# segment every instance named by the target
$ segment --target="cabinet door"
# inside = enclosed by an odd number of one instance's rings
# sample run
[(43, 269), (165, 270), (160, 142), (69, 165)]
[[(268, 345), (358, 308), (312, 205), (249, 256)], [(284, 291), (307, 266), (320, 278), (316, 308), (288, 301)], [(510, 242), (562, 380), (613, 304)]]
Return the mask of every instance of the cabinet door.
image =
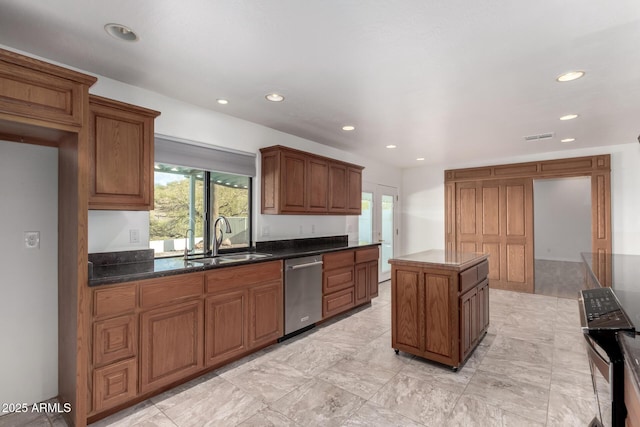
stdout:
[(283, 319), (283, 283), (279, 281), (249, 288), (249, 344), (250, 348), (256, 347), (274, 341), (283, 336), (284, 332)]
[(473, 288), (462, 296), (460, 298), (460, 359), (464, 360), (474, 346), (475, 343), (478, 337), (478, 315), (477, 288)]
[(156, 309), (141, 313), (140, 320), (141, 348), (140, 353), (140, 364), (141, 392), (145, 393), (181, 379), (202, 369), (203, 365), (203, 304), (202, 300), (198, 300), (164, 308)]
[(89, 209), (148, 210), (153, 209), (153, 120), (158, 113), (114, 101), (92, 96), (90, 102), (89, 152), (90, 160), (90, 184)]
[(451, 314), (456, 307), (451, 307), (450, 298), (451, 287), (450, 285), (449, 276), (429, 273), (425, 273), (424, 281), (425, 285), (425, 305), (426, 351), (447, 357), (452, 356), (452, 335)]
[(393, 268), (392, 294), (392, 345), (395, 348), (417, 354), (421, 353), (424, 347), (424, 287), (421, 278), (420, 270), (407, 268), (399, 269)]
[(311, 212), (326, 213), (328, 209), (329, 166), (327, 161), (320, 158), (310, 157), (307, 164), (307, 190), (308, 202), (307, 211)]
[(211, 366), (232, 358), (243, 353), (248, 350), (248, 294), (247, 289), (206, 298), (206, 323), (205, 327), (206, 339), (206, 365)]
[(368, 263), (361, 263), (355, 265), (355, 305), (362, 304), (370, 300), (369, 293), (370, 291)]
[(375, 261), (367, 263), (367, 268), (368, 272), (367, 277), (369, 289), (369, 298), (372, 299), (378, 296), (378, 284), (379, 286), (378, 277), (378, 261)]
[(295, 153), (287, 152), (283, 152), (281, 156), (281, 165), (282, 169), (280, 187), (282, 190), (280, 207), (282, 212), (305, 212), (306, 208), (305, 198), (306, 180), (306, 158), (302, 155)]
[(361, 215), (362, 199), (362, 173), (361, 169), (350, 167), (347, 170), (347, 187), (348, 191), (347, 202), (347, 213), (354, 215)]
[(347, 168), (344, 164), (330, 163), (329, 168), (329, 213), (338, 214), (343, 214), (347, 212), (348, 185), (347, 182)]
[(477, 289), (478, 297), (478, 337), (488, 330), (489, 322), (489, 284), (488, 280), (484, 280), (481, 284), (479, 284)]

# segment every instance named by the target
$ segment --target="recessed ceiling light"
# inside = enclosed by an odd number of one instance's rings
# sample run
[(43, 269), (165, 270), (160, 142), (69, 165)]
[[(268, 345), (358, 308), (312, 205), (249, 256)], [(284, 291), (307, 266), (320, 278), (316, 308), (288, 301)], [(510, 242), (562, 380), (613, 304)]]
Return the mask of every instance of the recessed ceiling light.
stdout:
[(217, 103), (222, 105), (226, 105), (230, 102), (228, 100), (224, 99), (217, 99)]
[(578, 117), (578, 114), (571, 114), (567, 115), (560, 117), (560, 120), (564, 121), (569, 120), (570, 120), (574, 119)]
[(342, 127), (342, 130), (347, 131), (351, 131), (355, 130), (355, 126), (351, 125), (346, 125)]
[(397, 146), (392, 144), (388, 145), (387, 144), (386, 148), (391, 149), (397, 148)]
[(582, 71), (571, 71), (563, 74), (562, 74), (556, 78), (556, 81), (561, 82), (567, 82), (575, 80), (580, 78), (584, 76), (586, 72)]
[(131, 42), (137, 41), (139, 39), (137, 35), (134, 31), (127, 27), (123, 25), (114, 23), (109, 23), (104, 26), (105, 31), (111, 36), (120, 40)]
[(418, 161), (423, 161), (426, 159), (423, 157), (419, 157), (415, 159)]
[(564, 143), (574, 142), (575, 140), (575, 138), (564, 138), (566, 139), (562, 139), (561, 142)]
[(270, 101), (273, 102), (281, 102), (285, 99), (284, 96), (281, 95), (276, 93), (272, 93), (265, 95), (265, 98)]

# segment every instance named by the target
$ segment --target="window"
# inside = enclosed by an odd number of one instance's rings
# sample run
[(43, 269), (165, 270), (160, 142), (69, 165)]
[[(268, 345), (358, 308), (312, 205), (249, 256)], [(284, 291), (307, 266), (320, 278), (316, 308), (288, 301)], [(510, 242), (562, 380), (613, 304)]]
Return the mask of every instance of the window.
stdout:
[(155, 208), (150, 213), (150, 247), (154, 249), (156, 257), (182, 255), (186, 244), (191, 253), (206, 254), (211, 253), (212, 227), (217, 217), (222, 216), (227, 218), (231, 228), (231, 233), (224, 233), (220, 251), (251, 247), (251, 178), (246, 176), (170, 165), (165, 163), (156, 163), (154, 175), (155, 184), (154, 193)]

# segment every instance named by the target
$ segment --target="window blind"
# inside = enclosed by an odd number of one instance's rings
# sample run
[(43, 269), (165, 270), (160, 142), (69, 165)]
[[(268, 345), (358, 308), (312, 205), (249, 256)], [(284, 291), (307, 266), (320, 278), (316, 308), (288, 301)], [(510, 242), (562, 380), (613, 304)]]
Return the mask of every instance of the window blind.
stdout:
[(222, 172), (254, 177), (256, 174), (256, 154), (233, 150), (215, 146), (209, 146), (204, 144), (155, 134), (155, 162), (168, 164), (211, 171)]

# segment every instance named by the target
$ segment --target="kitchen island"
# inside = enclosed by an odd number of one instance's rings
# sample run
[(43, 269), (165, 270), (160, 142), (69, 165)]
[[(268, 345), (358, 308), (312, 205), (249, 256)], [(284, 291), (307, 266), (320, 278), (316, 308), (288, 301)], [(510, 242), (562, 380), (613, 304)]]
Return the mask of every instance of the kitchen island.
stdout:
[(456, 371), (471, 354), (486, 333), (489, 323), (489, 306), (488, 255), (479, 253), (467, 253), (438, 250), (428, 250), (391, 259), (392, 319), (392, 346), (396, 352), (402, 351), (450, 366)]

